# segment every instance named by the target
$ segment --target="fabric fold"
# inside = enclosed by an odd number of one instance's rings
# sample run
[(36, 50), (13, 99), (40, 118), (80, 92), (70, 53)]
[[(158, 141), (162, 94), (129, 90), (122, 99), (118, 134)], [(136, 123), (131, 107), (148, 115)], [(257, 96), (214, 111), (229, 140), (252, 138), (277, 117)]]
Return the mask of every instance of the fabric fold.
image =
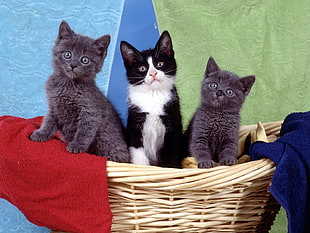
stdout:
[(28, 220), (37, 225), (59, 230), (70, 232), (97, 233), (110, 232), (112, 221), (112, 214), (110, 208), (108, 196), (108, 189), (106, 167), (106, 158), (92, 155), (85, 153), (73, 154), (66, 151), (66, 145), (56, 137), (45, 142), (33, 142), (28, 138), (33, 131), (40, 126), (43, 118), (39, 117), (28, 119), (10, 116), (2, 116), (0, 122), (0, 197), (6, 199), (22, 211)]
[(288, 219), (288, 231), (291, 233), (305, 233), (310, 232), (310, 155), (310, 112), (306, 112), (304, 113), (293, 113), (287, 116), (282, 126), (279, 139), (272, 143), (258, 142), (253, 143), (250, 149), (250, 155), (252, 160), (254, 160), (266, 157), (272, 160), (277, 164), (276, 169), (272, 179), (270, 190), (273, 195), (286, 211)]

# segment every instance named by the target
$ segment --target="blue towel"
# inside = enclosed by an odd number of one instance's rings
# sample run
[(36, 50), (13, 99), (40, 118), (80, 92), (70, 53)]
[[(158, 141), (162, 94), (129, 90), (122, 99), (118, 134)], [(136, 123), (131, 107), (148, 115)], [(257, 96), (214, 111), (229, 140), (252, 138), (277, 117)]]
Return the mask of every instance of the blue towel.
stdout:
[(277, 164), (276, 169), (272, 179), (272, 184), (270, 188), (271, 193), (286, 211), (288, 220), (288, 233), (310, 233), (310, 112), (305, 112), (303, 113), (293, 113), (287, 116), (282, 126), (279, 139), (272, 143), (254, 142), (250, 148), (250, 155), (252, 160), (256, 160), (261, 158), (266, 157), (272, 160)]

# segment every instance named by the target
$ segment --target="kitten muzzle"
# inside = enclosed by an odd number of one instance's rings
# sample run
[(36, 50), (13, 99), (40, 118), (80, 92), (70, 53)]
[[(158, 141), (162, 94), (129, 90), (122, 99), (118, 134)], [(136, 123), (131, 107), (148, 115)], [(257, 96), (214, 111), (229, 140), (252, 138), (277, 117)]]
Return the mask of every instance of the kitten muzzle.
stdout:
[(157, 83), (160, 82), (160, 79), (155, 76), (157, 75), (153, 76), (152, 75), (148, 76), (145, 80), (145, 83), (149, 85), (152, 85)]
[(67, 74), (70, 79), (74, 79), (78, 78), (78, 77), (77, 73), (72, 70), (68, 70), (70, 71), (67, 71)]

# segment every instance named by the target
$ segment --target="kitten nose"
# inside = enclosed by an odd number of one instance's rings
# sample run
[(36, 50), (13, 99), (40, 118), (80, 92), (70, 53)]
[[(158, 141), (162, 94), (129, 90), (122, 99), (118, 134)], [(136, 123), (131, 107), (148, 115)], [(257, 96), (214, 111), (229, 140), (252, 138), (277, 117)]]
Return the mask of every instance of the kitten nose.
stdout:
[(154, 79), (157, 74), (156, 70), (151, 70), (150, 73), (150, 77), (151, 75)]
[(216, 93), (217, 96), (222, 96), (223, 95), (223, 91), (221, 90), (217, 90)]
[(75, 67), (76, 69), (77, 65), (73, 64), (70, 64), (71, 69), (74, 70)]

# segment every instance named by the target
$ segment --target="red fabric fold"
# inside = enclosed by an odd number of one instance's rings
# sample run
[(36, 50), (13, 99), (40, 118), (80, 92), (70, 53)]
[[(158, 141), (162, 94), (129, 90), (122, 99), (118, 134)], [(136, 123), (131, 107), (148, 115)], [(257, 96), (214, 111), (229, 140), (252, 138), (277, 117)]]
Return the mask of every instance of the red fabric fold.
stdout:
[(10, 116), (0, 117), (0, 197), (6, 199), (20, 209), (24, 214), (28, 220), (37, 225), (59, 230), (70, 232), (83, 233), (102, 233), (111, 232), (112, 216), (109, 203), (106, 167), (106, 158), (92, 155), (85, 153), (73, 154), (66, 151), (66, 145), (58, 139), (52, 139), (45, 142), (33, 142), (28, 137), (35, 129), (39, 127), (42, 121), (42, 117), (38, 117), (30, 119), (26, 119)]

